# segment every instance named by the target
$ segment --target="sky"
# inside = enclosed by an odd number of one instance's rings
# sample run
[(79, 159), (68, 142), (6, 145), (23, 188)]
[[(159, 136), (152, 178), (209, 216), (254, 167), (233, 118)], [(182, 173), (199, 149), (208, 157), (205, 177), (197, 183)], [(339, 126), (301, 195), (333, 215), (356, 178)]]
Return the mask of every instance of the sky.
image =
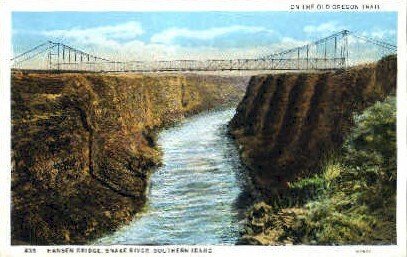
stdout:
[(396, 44), (397, 16), (396, 12), (314, 12), (283, 12), (269, 11), (267, 12), (40, 12), (13, 12), (12, 17), (12, 35), (13, 51), (16, 55), (48, 40), (62, 42), (75, 48), (96, 54), (99, 56), (115, 60), (137, 61), (179, 59), (244, 58), (252, 58), (267, 55), (281, 50), (306, 44), (344, 29), (366, 36)]

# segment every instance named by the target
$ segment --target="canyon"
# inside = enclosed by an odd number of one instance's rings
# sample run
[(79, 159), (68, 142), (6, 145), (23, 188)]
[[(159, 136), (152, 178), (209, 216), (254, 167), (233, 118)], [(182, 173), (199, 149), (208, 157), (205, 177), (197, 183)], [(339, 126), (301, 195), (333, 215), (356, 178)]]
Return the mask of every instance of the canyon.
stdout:
[[(12, 141), (12, 214), (12, 244), (50, 245), (55, 244), (85, 244), (130, 223), (145, 206), (151, 171), (162, 163), (163, 154), (157, 144), (157, 134), (190, 116), (210, 110), (234, 107), (239, 103), (235, 114), (228, 125), (228, 129), (239, 149), (241, 159), (251, 180), (249, 191), (260, 199), (271, 199), (285, 195), (291, 182), (313, 175), (330, 155), (340, 148), (353, 126), (355, 114), (394, 93), (396, 88), (397, 60), (395, 56), (389, 56), (376, 63), (352, 67), (344, 70), (303, 73), (298, 72), (251, 76), (250, 81), (245, 77), (227, 77), (210, 75), (71, 73), (52, 74), (29, 72), (14, 72), (11, 79)], [(228, 114), (212, 117), (229, 117)], [(248, 239), (244, 243), (254, 243)]]

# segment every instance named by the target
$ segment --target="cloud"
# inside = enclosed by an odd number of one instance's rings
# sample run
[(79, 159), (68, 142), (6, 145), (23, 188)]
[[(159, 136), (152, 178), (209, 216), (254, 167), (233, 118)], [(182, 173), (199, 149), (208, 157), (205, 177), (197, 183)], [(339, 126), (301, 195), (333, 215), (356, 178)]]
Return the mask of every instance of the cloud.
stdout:
[(305, 33), (314, 34), (325, 35), (340, 31), (344, 29), (344, 26), (335, 21), (331, 21), (329, 22), (323, 23), (319, 25), (315, 26), (316, 25), (308, 25), (303, 28), (303, 30)]
[(396, 39), (396, 30), (392, 29), (384, 29), (376, 27), (374, 28), (372, 28), (371, 31), (365, 31), (361, 33), (361, 35), (367, 37), (380, 40), (390, 40), (395, 41)]
[(203, 30), (192, 30), (184, 28), (171, 28), (163, 31), (159, 33), (155, 34), (151, 37), (151, 42), (156, 43), (167, 44), (173, 44), (176, 39), (180, 38), (184, 39), (205, 40), (211, 40), (221, 36), (237, 32), (242, 33), (255, 33), (259, 32), (270, 33), (274, 32), (263, 27), (248, 26), (234, 25), (236, 26), (223, 27), (211, 28)]
[[(85, 28), (74, 28), (66, 30), (53, 30), (40, 32), (41, 34), (57, 41), (61, 41), (71, 46), (111, 60), (134, 61), (168, 60), (175, 59), (196, 59), (201, 60), (215, 58), (245, 58), (256, 57), (262, 54), (270, 52), (264, 47), (257, 44), (248, 43), (242, 46), (244, 40), (246, 40), (245, 33), (256, 33), (260, 32), (269, 35), (275, 32), (263, 27), (247, 26), (235, 25), (235, 26), (211, 28), (203, 30), (193, 30), (185, 28), (173, 28), (167, 29), (155, 34), (151, 37), (149, 42), (142, 41), (137, 37), (144, 33), (143, 27), (137, 22), (128, 22), (116, 25)], [(236, 40), (220, 41), (218, 45), (210, 44), (184, 44), (186, 40), (193, 41), (205, 41), (219, 39), (223, 36), (231, 37), (232, 32), (236, 36)], [(225, 43), (228, 47), (221, 48)], [(231, 44), (232, 41), (237, 44)]]
[(104, 26), (82, 29), (84, 28), (75, 28), (67, 30), (59, 30), (43, 31), (42, 34), (49, 37), (54, 38), (62, 38), (70, 41), (76, 43), (85, 43), (88, 45), (100, 45), (100, 46), (117, 48), (121, 46), (122, 42), (134, 39), (139, 36), (143, 34), (144, 32), (140, 23), (132, 21), (116, 25)]
[(283, 37), (279, 43), (277, 43), (285, 48), (283, 49), (288, 49), (296, 47), (299, 47), (310, 43), (309, 41), (305, 40), (300, 40), (289, 37)]

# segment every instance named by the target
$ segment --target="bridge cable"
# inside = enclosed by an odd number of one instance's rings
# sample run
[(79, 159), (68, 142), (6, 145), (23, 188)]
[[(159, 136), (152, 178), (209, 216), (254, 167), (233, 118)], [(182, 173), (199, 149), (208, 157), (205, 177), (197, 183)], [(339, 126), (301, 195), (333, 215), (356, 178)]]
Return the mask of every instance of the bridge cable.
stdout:
[(51, 45), (49, 46), (45, 49), (37, 53), (32, 56), (27, 57), (26, 59), (20, 60), (16, 62), (15, 63), (15, 64), (19, 64), (28, 60), (32, 59), (37, 56), (57, 46), (55, 45)]
[(397, 46), (383, 41), (378, 40), (363, 36), (357, 35), (353, 33), (352, 32), (352, 36), (353, 36), (360, 39), (365, 41), (368, 42), (372, 43), (380, 47), (382, 47), (392, 51), (397, 51)]
[(297, 47), (286, 50), (276, 53), (272, 54), (262, 58), (263, 59), (267, 58), (269, 59), (275, 56), (279, 56), (297, 51), (300, 49), (304, 49), (308, 46), (314, 45), (318, 45), (331, 39), (341, 35), (344, 37), (348, 35), (351, 32), (347, 30), (343, 30), (333, 34), (326, 37), (310, 43)]
[(46, 42), (36, 46), (33, 48), (27, 51), (16, 56), (12, 58), (11, 57), (11, 61), (12, 61), (21, 57), (32, 52), (33, 52), (39, 48), (51, 43), (53, 42), (50, 41)]

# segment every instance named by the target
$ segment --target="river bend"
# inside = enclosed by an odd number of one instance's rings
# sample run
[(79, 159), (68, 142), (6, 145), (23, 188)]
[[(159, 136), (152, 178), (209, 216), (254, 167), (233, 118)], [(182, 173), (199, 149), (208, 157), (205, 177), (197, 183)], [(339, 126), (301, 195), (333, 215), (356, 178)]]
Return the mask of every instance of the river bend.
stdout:
[(175, 126), (164, 130), (159, 134), (158, 143), (163, 153), (163, 165), (152, 174), (145, 211), (137, 215), (133, 221), (112, 234), (99, 239), (96, 243), (105, 245), (118, 244), (153, 245), (181, 244), (185, 245), (198, 244), (233, 245), (237, 241), (241, 227), (237, 214), (236, 201), (243, 187), (241, 167), (237, 149), (232, 139), (226, 135), (226, 125), (235, 113), (234, 109), (229, 109), (204, 113), (187, 119)]

